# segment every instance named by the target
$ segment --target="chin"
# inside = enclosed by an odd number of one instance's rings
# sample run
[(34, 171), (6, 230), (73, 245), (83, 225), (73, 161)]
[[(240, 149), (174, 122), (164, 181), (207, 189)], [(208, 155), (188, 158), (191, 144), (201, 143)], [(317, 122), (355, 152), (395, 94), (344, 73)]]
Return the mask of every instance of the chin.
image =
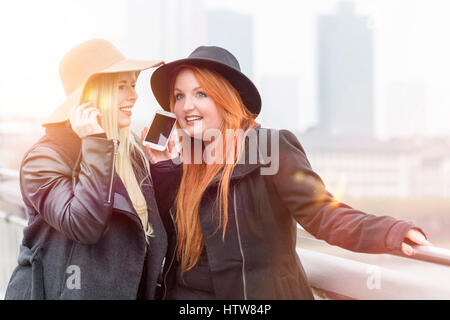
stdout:
[(119, 123), (119, 128), (125, 128), (130, 126), (131, 124), (130, 120), (129, 122), (123, 123)]
[(195, 139), (203, 140), (203, 132), (194, 131), (193, 127), (185, 127), (187, 128), (182, 128), (185, 133), (191, 137)]

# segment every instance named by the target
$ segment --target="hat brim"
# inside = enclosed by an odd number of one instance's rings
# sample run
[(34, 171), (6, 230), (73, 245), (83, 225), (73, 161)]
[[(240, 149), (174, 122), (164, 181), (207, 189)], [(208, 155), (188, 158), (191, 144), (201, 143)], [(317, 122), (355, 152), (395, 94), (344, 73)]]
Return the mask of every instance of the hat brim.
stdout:
[(90, 76), (82, 85), (72, 92), (58, 108), (47, 118), (45, 122), (40, 125), (45, 126), (52, 124), (63, 122), (67, 121), (70, 110), (72, 107), (79, 104), (84, 88), (86, 84), (90, 78), (96, 75), (110, 73), (141, 71), (154, 67), (157, 67), (165, 63), (161, 60), (133, 60), (125, 59), (117, 62), (105, 69), (100, 72), (95, 73)]
[(216, 61), (203, 58), (188, 58), (184, 59), (180, 59), (164, 65), (155, 70), (151, 78), (151, 88), (156, 99), (163, 109), (170, 112), (170, 101), (169, 96), (170, 92), (170, 82), (174, 72), (177, 67), (184, 64), (207, 68), (217, 72), (230, 82), (240, 95), (243, 102), (247, 109), (253, 114), (258, 115), (261, 109), (261, 98), (257, 89), (251, 80), (241, 72), (229, 66)]

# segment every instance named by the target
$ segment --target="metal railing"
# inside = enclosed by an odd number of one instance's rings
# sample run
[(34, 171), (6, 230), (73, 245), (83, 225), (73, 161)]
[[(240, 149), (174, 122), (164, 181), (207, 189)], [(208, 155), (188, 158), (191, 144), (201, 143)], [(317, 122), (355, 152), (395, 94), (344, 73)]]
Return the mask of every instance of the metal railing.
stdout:
[[(374, 256), (386, 256), (409, 262), (409, 264), (422, 264), (421, 269), (426, 271), (414, 274), (408, 273), (398, 267), (392, 268), (354, 260), (319, 252), (310, 248), (298, 248), (297, 252), (304, 267), (310, 284), (314, 291), (316, 297), (323, 299), (450, 299), (450, 250), (431, 246), (424, 247), (420, 246), (415, 246), (416, 253), (414, 257), (405, 256), (400, 253), (396, 253), (399, 257), (388, 255), (370, 255)], [(27, 225), (27, 221), (16, 214), (0, 212), (0, 298), (4, 298), (4, 293), (13, 269), (16, 267), (19, 248), (22, 238), (23, 228)], [(309, 238), (300, 227), (299, 243), (311, 243), (313, 248), (320, 246), (327, 248), (333, 247), (323, 241)], [(12, 177), (18, 177), (14, 172), (7, 172)]]
[[(316, 296), (325, 299), (359, 299), (382, 300), (401, 299), (405, 300), (420, 299), (426, 300), (431, 299), (450, 299), (450, 250), (434, 247), (425, 247), (415, 246), (416, 255), (412, 257), (403, 256), (394, 258), (402, 263), (395, 263), (395, 269), (384, 267), (378, 264), (366, 263), (298, 247), (297, 252), (305, 269), (310, 284)], [(416, 266), (419, 271), (411, 272), (407, 267)], [(381, 260), (390, 254), (376, 255), (381, 256)], [(307, 241), (311, 241), (308, 237)], [(312, 241), (323, 242), (317, 240)]]
[(22, 218), (0, 211), (0, 299), (3, 299), (9, 280), (14, 269), (17, 265), (17, 261), (19, 250), (23, 235), (23, 228), (27, 225), (27, 221)]
[[(440, 281), (427, 279), (426, 275), (413, 277), (398, 270), (393, 270), (375, 265), (356, 261), (314, 251), (308, 249), (298, 248), (297, 252), (305, 269), (309, 281), (314, 290), (316, 297), (326, 299), (450, 299), (450, 277), (445, 277)], [(12, 272), (17, 264), (17, 256), (22, 237), (22, 231), (27, 222), (23, 219), (0, 211), (0, 253), (0, 297), (3, 297), (8, 282)], [(432, 261), (436, 264), (440, 264), (446, 268), (450, 265), (450, 250), (433, 247), (415, 247), (418, 256), (409, 259)], [(319, 242), (323, 241), (313, 240)]]

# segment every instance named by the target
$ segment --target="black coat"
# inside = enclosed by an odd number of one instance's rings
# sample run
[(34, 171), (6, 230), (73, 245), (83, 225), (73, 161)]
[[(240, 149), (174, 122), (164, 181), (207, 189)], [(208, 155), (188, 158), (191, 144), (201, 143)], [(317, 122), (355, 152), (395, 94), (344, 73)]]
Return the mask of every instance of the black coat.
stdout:
[[(237, 165), (232, 175), (229, 197), (229, 219), (224, 242), (222, 240), (222, 231), (216, 232), (218, 221), (216, 201), (218, 178), (214, 179), (203, 195), (199, 209), (200, 221), (213, 282), (216, 299), (314, 299), (306, 275), (296, 251), (297, 222), (317, 238), (322, 239), (330, 243), (353, 251), (369, 253), (383, 253), (399, 249), (407, 231), (415, 226), (410, 222), (398, 220), (391, 217), (369, 215), (338, 202), (326, 190), (321, 178), (313, 171), (304, 151), (294, 134), (286, 130), (277, 130), (257, 128), (259, 154), (257, 163), (251, 163), (248, 154), (250, 144), (246, 140), (247, 161)], [(166, 288), (172, 288), (175, 280), (173, 262), (176, 245), (176, 230), (169, 239), (169, 251), (164, 270), (164, 280), (161, 295), (164, 298)], [(270, 143), (272, 136), (279, 147), (279, 169), (276, 174), (262, 175), (262, 169), (270, 167), (270, 154), (274, 155), (275, 146)], [(260, 139), (262, 132), (268, 135), (267, 144)], [(180, 175), (181, 166), (173, 166), (175, 174)], [(174, 222), (176, 209), (171, 207), (170, 213)], [(157, 194), (158, 204), (162, 201)], [(172, 190), (178, 189), (174, 185)]]
[[(167, 237), (156, 205), (151, 177), (147, 177), (141, 187), (147, 202), (149, 220), (154, 230), (154, 237), (150, 238), (148, 250), (142, 225), (122, 182), (114, 170), (115, 145), (113, 141), (100, 136), (89, 136), (81, 139), (67, 126), (46, 127), (46, 135), (37, 142), (25, 156), (21, 166), (20, 175), (21, 192), (29, 215), (29, 223), (25, 229), (17, 266), (13, 273), (6, 292), (6, 299), (135, 299), (139, 296), (146, 299), (153, 299), (164, 256), (167, 248)], [(135, 172), (140, 182), (145, 176), (141, 167), (135, 166)], [(143, 264), (147, 258), (146, 268)]]

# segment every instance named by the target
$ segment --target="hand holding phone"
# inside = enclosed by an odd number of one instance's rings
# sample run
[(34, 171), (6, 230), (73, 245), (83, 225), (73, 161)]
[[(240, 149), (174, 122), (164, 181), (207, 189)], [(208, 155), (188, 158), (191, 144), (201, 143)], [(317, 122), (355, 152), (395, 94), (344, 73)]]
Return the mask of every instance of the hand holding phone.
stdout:
[[(174, 135), (172, 135), (168, 143), (167, 149), (163, 151), (159, 151), (154, 149), (152, 149), (147, 145), (143, 144), (143, 147), (148, 159), (149, 159), (150, 163), (154, 164), (159, 162), (177, 158), (179, 155), (179, 153), (175, 146)], [(145, 127), (141, 132), (141, 141), (144, 141), (144, 139), (148, 131), (148, 127)]]
[(157, 110), (154, 117), (152, 122), (143, 142), (151, 148), (160, 151), (164, 151), (167, 147), (168, 143), (176, 124), (176, 118), (175, 114), (161, 110)]
[(175, 142), (172, 134), (176, 125), (176, 118), (175, 114), (160, 110), (158, 110), (149, 128), (145, 128), (141, 133), (141, 141), (148, 157), (151, 163), (157, 163), (157, 162), (175, 158), (178, 156), (178, 152), (175, 147)]
[(73, 131), (81, 138), (93, 134), (104, 133), (103, 129), (100, 125), (98, 120), (101, 116), (100, 112), (91, 102), (87, 102), (78, 106), (74, 106), (70, 111), (69, 116), (69, 120)]

